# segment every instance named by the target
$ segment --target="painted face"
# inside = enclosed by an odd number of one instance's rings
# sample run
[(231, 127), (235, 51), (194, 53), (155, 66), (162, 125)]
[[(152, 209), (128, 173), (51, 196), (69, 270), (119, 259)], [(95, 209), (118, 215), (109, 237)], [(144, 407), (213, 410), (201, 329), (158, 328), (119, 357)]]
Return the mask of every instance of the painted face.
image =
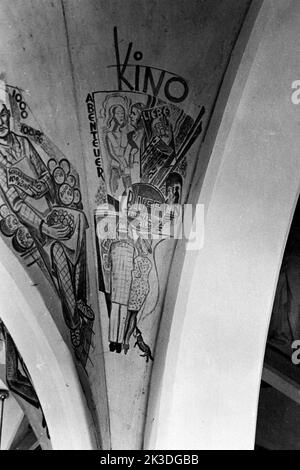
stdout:
[(0, 110), (0, 139), (2, 139), (6, 138), (10, 131), (10, 112), (5, 105), (6, 104), (2, 104), (2, 106)]
[(125, 121), (125, 114), (124, 109), (119, 106), (117, 106), (115, 110), (115, 111), (114, 115), (116, 120), (119, 125), (123, 125)]
[(138, 122), (140, 118), (141, 113), (140, 112), (136, 107), (132, 107), (131, 109), (130, 116), (130, 125), (131, 123), (132, 127), (137, 128), (138, 126)]

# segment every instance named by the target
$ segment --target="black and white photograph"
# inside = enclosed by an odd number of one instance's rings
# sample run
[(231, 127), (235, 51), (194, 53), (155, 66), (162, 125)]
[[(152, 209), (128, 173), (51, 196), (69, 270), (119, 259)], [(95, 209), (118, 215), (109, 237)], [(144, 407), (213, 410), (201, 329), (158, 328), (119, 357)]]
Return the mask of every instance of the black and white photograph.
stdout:
[(140, 465), (201, 465), (201, 451), (243, 451), (300, 450), (300, 0), (0, 0), (0, 450), (91, 451), (95, 464), (136, 468)]

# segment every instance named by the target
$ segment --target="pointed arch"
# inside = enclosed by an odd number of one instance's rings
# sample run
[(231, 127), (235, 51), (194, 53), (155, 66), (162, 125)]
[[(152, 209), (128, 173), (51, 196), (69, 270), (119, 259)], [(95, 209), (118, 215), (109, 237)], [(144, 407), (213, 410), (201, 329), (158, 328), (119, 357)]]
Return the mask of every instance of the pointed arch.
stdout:
[[(224, 106), (216, 109), (206, 141), (200, 153), (199, 160), (209, 153), (210, 159), (206, 174), (195, 178), (198, 185), (203, 181), (200, 196), (194, 188), (195, 201), (205, 205), (205, 235), (204, 246), (197, 254), (191, 251), (184, 255), (177, 252), (177, 259), (184, 258), (178, 292), (172, 284), (178, 275), (173, 267), (165, 304), (165, 320), (174, 305), (172, 325), (166, 319), (157, 344), (161, 355), (166, 355), (165, 363), (154, 364), (147, 420), (145, 446), (154, 449), (249, 449), (254, 448), (257, 408), (266, 342), (279, 271), (289, 229), (299, 195), (300, 149), (299, 120), (300, 108), (291, 103), (292, 81), (298, 78), (298, 32), (300, 16), (300, 5), (292, 0), (286, 3), (265, 0), (259, 11)], [(212, 127), (219, 122), (218, 112), (221, 119), (215, 136)], [(169, 339), (167, 351), (165, 345)]]
[(77, 374), (72, 355), (63, 340), (37, 288), (15, 256), (0, 237), (0, 316), (10, 333), (28, 369), (43, 410), (49, 431), (53, 450), (89, 450), (95, 448), (95, 445), (90, 416)]

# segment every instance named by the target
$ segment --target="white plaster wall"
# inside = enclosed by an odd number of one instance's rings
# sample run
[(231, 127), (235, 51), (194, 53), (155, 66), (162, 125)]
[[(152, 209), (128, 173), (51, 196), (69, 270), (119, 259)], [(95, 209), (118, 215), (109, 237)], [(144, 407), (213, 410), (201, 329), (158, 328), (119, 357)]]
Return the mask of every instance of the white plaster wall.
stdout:
[[(199, 199), (205, 206), (206, 212), (204, 248), (196, 256), (193, 251), (186, 254), (176, 302), (160, 395), (157, 405), (153, 405), (153, 396), (157, 397), (157, 386), (153, 387), (148, 416), (145, 447), (160, 449), (251, 449), (254, 445), (258, 396), (267, 332), (282, 255), (299, 190), (300, 107), (291, 103), (291, 83), (300, 77), (299, 49), (300, 3), (296, 0), (265, 0), (258, 16), (225, 110)], [(176, 275), (173, 270), (168, 295), (176, 296), (171, 284)], [(158, 376), (154, 368), (153, 377), (156, 382)], [(202, 155), (209, 150), (204, 145)]]

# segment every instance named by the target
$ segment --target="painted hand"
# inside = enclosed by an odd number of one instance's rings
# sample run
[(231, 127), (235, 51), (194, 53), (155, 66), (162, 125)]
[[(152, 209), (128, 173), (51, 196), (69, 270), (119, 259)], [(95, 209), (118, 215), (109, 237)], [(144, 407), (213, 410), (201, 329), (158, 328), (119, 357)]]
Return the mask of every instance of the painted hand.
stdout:
[(69, 238), (71, 234), (69, 226), (63, 226), (59, 224), (49, 226), (45, 221), (42, 225), (41, 229), (42, 233), (46, 235), (51, 238), (58, 240), (65, 240)]

